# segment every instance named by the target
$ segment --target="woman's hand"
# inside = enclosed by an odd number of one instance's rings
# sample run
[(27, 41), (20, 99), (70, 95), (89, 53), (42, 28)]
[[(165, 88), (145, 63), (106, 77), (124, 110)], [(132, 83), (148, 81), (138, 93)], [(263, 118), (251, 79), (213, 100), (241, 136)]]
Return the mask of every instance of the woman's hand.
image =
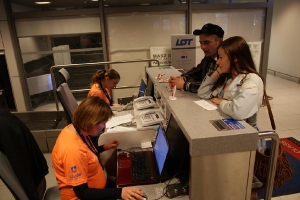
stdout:
[(133, 188), (129, 187), (125, 187), (121, 189), (123, 190), (122, 191), (121, 196), (123, 200), (143, 200), (143, 196), (144, 194), (142, 193), (142, 189), (140, 188)]
[(225, 99), (219, 98), (211, 98), (210, 101), (217, 105), (218, 105)]
[(116, 149), (118, 147), (119, 143), (119, 141), (117, 140), (113, 140), (103, 145), (103, 148), (105, 151), (113, 148)]
[(221, 76), (223, 73), (221, 68), (219, 66), (211, 75), (212, 78), (216, 78)]

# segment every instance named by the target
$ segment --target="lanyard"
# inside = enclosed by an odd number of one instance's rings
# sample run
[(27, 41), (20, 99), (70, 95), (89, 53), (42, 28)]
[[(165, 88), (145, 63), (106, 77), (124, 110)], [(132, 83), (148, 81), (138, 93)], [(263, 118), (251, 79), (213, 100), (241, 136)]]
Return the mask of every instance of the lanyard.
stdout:
[(113, 103), (113, 101), (108, 94), (105, 88), (104, 89), (101, 83), (102, 82), (99, 82), (100, 87), (109, 101), (110, 102), (110, 106), (113, 106), (114, 101)]
[(98, 159), (100, 166), (101, 164), (102, 169), (104, 169), (104, 166), (103, 166), (99, 156), (99, 152), (98, 151), (92, 142), (90, 138), (90, 136), (84, 137), (84, 136), (78, 128), (74, 127), (77, 133), (85, 144), (86, 144), (91, 151), (95, 154)]

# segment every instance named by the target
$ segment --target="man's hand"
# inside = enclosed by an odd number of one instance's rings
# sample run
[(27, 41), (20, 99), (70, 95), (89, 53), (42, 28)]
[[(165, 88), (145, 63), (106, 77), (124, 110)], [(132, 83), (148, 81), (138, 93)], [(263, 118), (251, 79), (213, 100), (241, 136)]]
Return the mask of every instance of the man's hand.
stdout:
[(218, 105), (225, 99), (219, 98), (211, 98), (210, 101), (217, 105)]
[(169, 80), (169, 84), (170, 86), (172, 85), (176, 85), (176, 89), (180, 90), (183, 89), (184, 85), (184, 81), (183, 77), (179, 76), (175, 77), (171, 76)]
[(109, 142), (108, 143), (103, 145), (103, 148), (105, 151), (113, 148), (116, 149), (118, 147), (119, 143), (119, 141), (117, 140), (113, 140)]

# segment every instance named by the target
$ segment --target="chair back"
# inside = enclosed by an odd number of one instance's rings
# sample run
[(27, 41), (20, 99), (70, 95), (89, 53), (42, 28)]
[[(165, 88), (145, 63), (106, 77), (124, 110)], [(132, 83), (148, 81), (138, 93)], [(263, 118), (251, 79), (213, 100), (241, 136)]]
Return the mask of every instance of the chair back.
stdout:
[[(15, 198), (17, 199), (28, 200), (28, 198), (19, 181), (13, 170), (11, 165), (5, 154), (3, 154), (0, 150), (0, 177), (1, 177), (3, 181), (12, 193)], [(16, 198), (17, 197), (19, 198)]]
[(62, 76), (64, 79), (64, 81), (58, 85), (57, 91), (57, 95), (59, 100), (61, 103), (65, 113), (67, 121), (69, 124), (72, 123), (73, 114), (78, 105), (78, 104), (69, 87), (67, 83), (67, 81), (70, 77), (68, 72), (63, 68), (58, 71)]

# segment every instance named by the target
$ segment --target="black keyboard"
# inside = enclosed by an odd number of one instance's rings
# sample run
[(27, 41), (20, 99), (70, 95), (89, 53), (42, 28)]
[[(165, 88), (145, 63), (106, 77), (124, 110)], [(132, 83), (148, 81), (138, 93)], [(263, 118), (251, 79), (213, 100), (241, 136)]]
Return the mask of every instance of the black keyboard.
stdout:
[(147, 152), (138, 152), (132, 154), (132, 177), (133, 181), (142, 181), (153, 180), (153, 178), (150, 167), (150, 162), (148, 158)]

